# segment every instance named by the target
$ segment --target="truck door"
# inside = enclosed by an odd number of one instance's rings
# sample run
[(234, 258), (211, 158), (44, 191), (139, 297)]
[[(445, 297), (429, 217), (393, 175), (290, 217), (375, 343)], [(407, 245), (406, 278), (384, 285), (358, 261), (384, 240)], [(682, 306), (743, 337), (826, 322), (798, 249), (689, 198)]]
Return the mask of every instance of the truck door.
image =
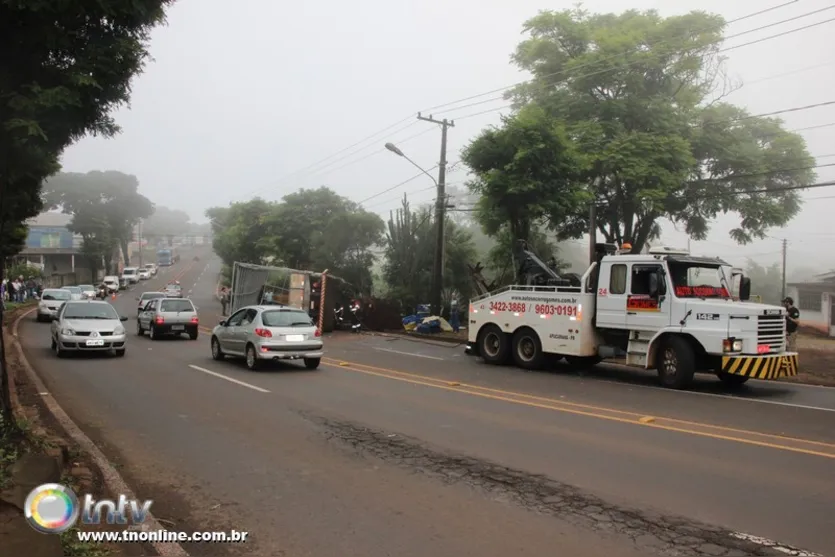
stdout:
[[(671, 298), (667, 293), (666, 274), (663, 273), (663, 266), (656, 264), (643, 264), (637, 263), (631, 265), (629, 287), (629, 293), (626, 303), (626, 324), (628, 329), (633, 330), (655, 331), (670, 325), (671, 315)], [(655, 297), (651, 295), (651, 282), (658, 276), (658, 293)]]
[(626, 312), (628, 268), (627, 264), (617, 263), (608, 266), (604, 265), (600, 272), (600, 277), (596, 299), (596, 326), (601, 328), (624, 329), (626, 325)]

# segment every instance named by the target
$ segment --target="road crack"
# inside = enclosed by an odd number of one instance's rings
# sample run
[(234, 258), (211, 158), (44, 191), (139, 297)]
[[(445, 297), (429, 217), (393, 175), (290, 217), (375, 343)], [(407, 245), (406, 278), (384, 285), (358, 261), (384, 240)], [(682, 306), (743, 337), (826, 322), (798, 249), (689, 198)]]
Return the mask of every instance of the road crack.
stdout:
[(513, 469), (491, 462), (459, 454), (453, 454), (428, 447), (419, 440), (388, 431), (369, 428), (358, 424), (315, 416), (305, 416), (319, 426), (327, 439), (350, 449), (362, 456), (375, 458), (437, 479), (447, 484), (464, 484), (481, 490), (495, 500), (509, 501), (535, 512), (552, 515), (576, 526), (606, 534), (626, 537), (640, 550), (666, 556), (697, 557), (759, 557), (774, 556), (821, 557), (816, 554), (767, 540), (679, 517), (665, 515), (614, 505), (580, 489), (544, 476)]

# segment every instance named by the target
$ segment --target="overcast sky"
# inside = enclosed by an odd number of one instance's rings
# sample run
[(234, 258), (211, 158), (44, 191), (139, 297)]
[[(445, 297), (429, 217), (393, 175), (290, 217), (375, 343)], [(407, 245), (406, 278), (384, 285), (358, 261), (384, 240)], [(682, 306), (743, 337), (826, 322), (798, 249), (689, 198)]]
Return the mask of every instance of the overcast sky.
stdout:
[[(570, 4), (525, 0), (427, 0), (416, 2), (322, 0), (306, 4), (257, 0), (179, 0), (168, 14), (168, 25), (153, 32), (151, 50), (154, 60), (134, 83), (131, 106), (114, 115), (124, 132), (113, 140), (87, 138), (66, 151), (63, 161), (65, 171), (116, 170), (138, 176), (142, 193), (156, 203), (185, 210), (198, 222), (206, 208), (259, 196), (275, 200), (299, 188), (325, 185), (358, 202), (372, 197), (365, 206), (386, 216), (406, 192), (415, 202), (433, 199), (432, 181), (422, 176), (391, 192), (378, 194), (416, 175), (409, 163), (381, 148), (390, 140), (426, 169), (438, 163), (440, 130), (412, 116), (419, 111), (510, 85), (526, 78), (510, 64), (509, 56), (521, 38), (522, 23), (541, 9), (563, 9)], [(757, 114), (835, 100), (835, 49), (831, 47), (834, 22), (727, 52), (727, 69), (745, 85), (727, 99)], [(835, 200), (835, 187), (807, 191), (804, 211), (785, 229), (772, 231), (773, 238), (740, 248), (726, 235), (737, 219), (731, 214), (716, 222), (708, 242), (692, 242), (693, 252), (722, 256), (742, 265), (747, 254), (764, 264), (780, 261), (780, 238), (788, 238), (790, 267), (835, 266), (835, 250), (820, 247), (835, 239), (831, 224)], [(655, 8), (666, 16), (699, 9), (720, 13), (730, 20), (783, 2), (677, 0), (585, 1), (588, 10), (602, 12)], [(498, 95), (488, 95), (431, 112), (457, 121), (449, 136), (449, 161), (456, 162), (460, 150), (485, 126), (498, 123), (504, 100), (466, 106)], [(729, 26), (728, 35), (827, 7), (830, 0), (799, 0), (790, 6)], [(835, 164), (835, 125), (801, 131), (819, 164)], [(835, 123), (835, 106), (786, 114), (786, 128), (796, 129)], [(835, 17), (833, 9), (726, 42), (732, 46)], [(686, 245), (687, 236), (666, 225), (664, 239), (666, 244)], [(448, 183), (461, 184), (467, 174), (460, 164), (448, 175)], [(398, 122), (390, 130), (336, 156), (338, 152)], [(835, 166), (819, 169), (819, 181), (835, 179)]]

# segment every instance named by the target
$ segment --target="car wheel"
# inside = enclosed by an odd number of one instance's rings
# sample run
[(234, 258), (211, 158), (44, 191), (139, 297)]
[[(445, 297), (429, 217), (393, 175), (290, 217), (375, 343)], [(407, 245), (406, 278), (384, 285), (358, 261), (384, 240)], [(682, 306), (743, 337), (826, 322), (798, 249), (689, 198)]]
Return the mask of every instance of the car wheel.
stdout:
[(139, 320), (137, 320), (136, 327), (136, 334), (139, 336), (144, 336), (144, 331)]
[(306, 368), (310, 370), (314, 370), (318, 368), (320, 364), (320, 358), (304, 358), (304, 363)]
[(124, 348), (122, 349), (116, 349), (114, 353), (116, 357), (124, 357), (126, 352), (126, 349)]
[(197, 328), (194, 329), (188, 332), (190, 340), (197, 340), (198, 338), (198, 334), (199, 332)]
[(259, 362), (255, 348), (252, 344), (248, 344), (246, 348), (246, 362), (247, 368), (254, 371), (259, 368)]
[(214, 360), (223, 360), (225, 356), (221, 348), (219, 341), (216, 337), (212, 337), (211, 342), (211, 346), (212, 356)]
[(157, 340), (159, 337), (158, 333), (156, 333), (156, 327), (152, 324), (149, 329), (149, 338), (152, 340)]

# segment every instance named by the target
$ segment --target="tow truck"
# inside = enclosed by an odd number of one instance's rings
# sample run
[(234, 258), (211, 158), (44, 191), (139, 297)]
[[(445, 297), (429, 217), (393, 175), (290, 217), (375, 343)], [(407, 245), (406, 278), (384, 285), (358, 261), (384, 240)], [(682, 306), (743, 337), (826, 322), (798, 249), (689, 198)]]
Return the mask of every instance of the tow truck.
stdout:
[[(751, 279), (719, 258), (690, 255), (689, 251), (665, 247), (651, 248), (647, 254), (631, 253), (630, 245), (596, 244), (594, 260), (583, 274), (558, 275), (553, 265), (546, 265), (521, 240), (515, 247), (515, 260), (519, 262), (517, 283), (473, 298), (470, 303), (467, 354), (481, 357), (485, 363), (498, 365), (513, 362), (519, 367), (532, 370), (542, 368), (547, 361), (565, 359), (572, 367), (587, 368), (606, 360), (633, 367), (657, 371), (661, 386), (674, 389), (688, 389), (697, 373), (712, 373), (731, 388), (753, 379), (771, 380), (798, 375), (798, 353), (786, 351), (786, 310), (780, 307), (750, 302)], [(732, 295), (738, 278), (738, 295)]]

